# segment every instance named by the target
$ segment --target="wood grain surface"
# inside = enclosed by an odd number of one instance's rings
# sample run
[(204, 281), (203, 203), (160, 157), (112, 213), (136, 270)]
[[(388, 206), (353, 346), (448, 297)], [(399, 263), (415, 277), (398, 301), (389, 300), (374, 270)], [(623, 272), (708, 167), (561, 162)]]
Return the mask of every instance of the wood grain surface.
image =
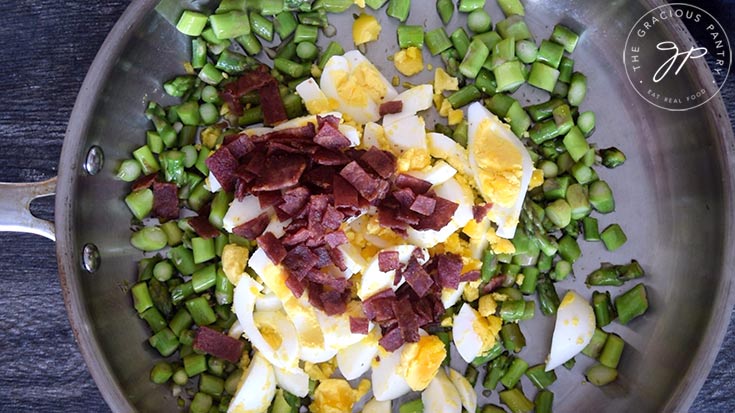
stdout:
[[(18, 182), (37, 181), (55, 176), (66, 124), (84, 76), (104, 38), (130, 1), (106, 0), (99, 3), (79, 0), (12, 0), (4, 2), (0, 16), (0, 77), (4, 91), (0, 103), (0, 182)], [(77, 349), (66, 315), (57, 274), (54, 243), (39, 237), (14, 234), (0, 234), (0, 387), (0, 412), (105, 412), (109, 410), (91, 378)], [(735, 330), (732, 323), (713, 369), (692, 408), (693, 412), (735, 412)], [(731, 40), (735, 40), (735, 0), (714, 2), (694, 2), (715, 15), (727, 28)], [(735, 80), (731, 79), (722, 92), (728, 106), (731, 119), (735, 117)], [(53, 218), (53, 201), (47, 200), (33, 204), (38, 215), (49, 219)]]

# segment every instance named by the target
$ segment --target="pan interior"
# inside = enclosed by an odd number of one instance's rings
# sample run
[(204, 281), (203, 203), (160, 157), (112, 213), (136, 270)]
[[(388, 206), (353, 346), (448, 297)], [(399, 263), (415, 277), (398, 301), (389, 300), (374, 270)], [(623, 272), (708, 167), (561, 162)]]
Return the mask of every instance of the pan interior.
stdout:
[[(585, 275), (603, 262), (623, 263), (635, 257), (644, 265), (651, 308), (647, 314), (626, 327), (615, 323), (608, 329), (621, 335), (627, 344), (620, 368), (621, 379), (601, 389), (584, 383), (582, 374), (592, 361), (580, 355), (573, 370), (558, 369), (559, 380), (552, 386), (558, 411), (591, 411), (606, 412), (684, 409), (695, 394), (709, 366), (699, 350), (718, 346), (721, 333), (707, 329), (723, 314), (730, 315), (730, 283), (725, 254), (732, 226), (729, 163), (732, 150), (725, 118), (718, 118), (714, 112), (725, 113), (719, 97), (702, 107), (682, 113), (659, 110), (641, 99), (630, 87), (621, 60), (627, 32), (645, 11), (640, 2), (578, 2), (562, 0), (552, 2), (526, 1), (527, 21), (538, 41), (549, 36), (554, 24), (560, 21), (584, 33), (574, 55), (577, 70), (587, 74), (589, 89), (582, 110), (593, 110), (597, 116), (597, 130), (590, 140), (602, 147), (619, 146), (629, 158), (624, 166), (613, 171), (601, 170), (601, 178), (608, 181), (616, 194), (616, 214), (600, 217), (600, 228), (617, 221), (628, 234), (628, 244), (612, 254), (599, 244), (583, 243), (583, 258), (574, 267), (576, 277), (557, 285), (560, 294), (571, 287), (588, 297), (592, 292), (583, 285)], [(182, 63), (188, 60), (189, 41), (147, 5), (119, 51), (110, 72), (96, 90), (97, 99), (76, 110), (86, 113), (84, 134), (69, 137), (80, 150), (63, 160), (60, 170), (75, 174), (68, 202), (71, 248), (78, 252), (86, 242), (98, 245), (102, 258), (101, 270), (92, 275), (77, 271), (72, 280), (80, 287), (86, 325), (77, 331), (94, 339), (120, 390), (135, 409), (142, 411), (176, 411), (176, 401), (167, 387), (151, 384), (147, 377), (156, 355), (147, 343), (149, 333), (143, 322), (136, 317), (127, 288), (135, 282), (136, 262), (143, 256), (128, 244), (131, 217), (122, 200), (129, 186), (113, 178), (117, 164), (145, 142), (145, 132), (150, 126), (142, 113), (150, 99), (166, 105), (175, 103), (162, 92), (161, 83), (184, 69)], [(519, 355), (533, 364), (544, 361), (554, 321), (541, 315), (521, 326), (531, 345)], [(375, 13), (384, 25), (380, 43), (368, 46), (367, 55), (389, 79), (396, 73), (386, 56), (396, 51), (394, 34), (397, 23), (380, 11)], [(85, 149), (93, 145), (102, 146), (107, 160), (104, 172), (94, 177), (76, 173)], [(415, 8), (408, 22), (434, 28), (440, 24), (433, 7)], [(330, 19), (339, 29), (338, 40), (348, 49), (351, 14)], [(539, 95), (527, 88), (515, 95), (524, 105)], [(503, 17), (493, 2), (488, 2), (494, 22)], [(414, 83), (430, 81), (432, 75), (426, 72), (409, 80)], [(523, 382), (527, 394), (534, 395), (530, 382)], [(112, 406), (113, 410), (125, 410), (127, 406)], [(613, 296), (623, 290), (611, 289)], [(497, 394), (489, 399), (497, 403)]]

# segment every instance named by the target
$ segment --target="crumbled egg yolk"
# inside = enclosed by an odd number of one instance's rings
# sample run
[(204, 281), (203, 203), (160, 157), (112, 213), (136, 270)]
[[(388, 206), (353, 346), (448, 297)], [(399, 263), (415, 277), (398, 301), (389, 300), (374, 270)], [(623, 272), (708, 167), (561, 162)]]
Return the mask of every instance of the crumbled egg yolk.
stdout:
[(394, 64), (397, 70), (406, 76), (411, 76), (421, 72), (424, 68), (422, 53), (421, 49), (412, 46), (406, 49), (401, 50), (394, 55)]
[(543, 170), (539, 169), (534, 169), (532, 173), (531, 178), (529, 184), (528, 190), (534, 189), (534, 188), (538, 187), (543, 184), (544, 178)]
[(202, 144), (210, 149), (214, 149), (220, 136), (221, 136), (222, 130), (217, 127), (208, 127), (204, 129), (200, 133)]
[(443, 342), (437, 337), (429, 335), (420, 337), (419, 342), (406, 344), (402, 353), (399, 368), (400, 373), (409, 385), (413, 391), (420, 391), (425, 389), (436, 374), (446, 356), (446, 349)]
[(445, 99), (444, 99), (443, 95), (442, 95), (438, 93), (434, 93), (432, 97), (433, 104), (437, 111), (440, 109), (442, 104)]
[(472, 253), (468, 242), (459, 237), (459, 233), (455, 232), (448, 237), (443, 243), (439, 244), (431, 249), (430, 252), (433, 255), (445, 253), (450, 253), (458, 255), (462, 258), (463, 264), (462, 273), (475, 270), (479, 270), (482, 266), (482, 262), (472, 257)]
[(491, 349), (492, 349), (496, 342), (496, 338), (502, 324), (502, 320), (498, 317), (492, 315), (488, 317), (478, 317), (473, 320), (472, 325), (473, 330), (482, 342), (481, 354), (485, 353)]
[(354, 0), (354, 4), (361, 8), (365, 8), (366, 4), (365, 5), (365, 0)]
[(336, 102), (327, 98), (326, 96), (320, 96), (319, 98), (315, 99), (308, 100), (304, 102), (307, 110), (311, 115), (316, 115), (332, 111), (338, 106)]
[(387, 92), (387, 88), (382, 80), (381, 75), (375, 67), (368, 63), (363, 62), (357, 65), (350, 73), (340, 70), (336, 70), (331, 74), (339, 96), (347, 105), (365, 107), (369, 99), (377, 103), (383, 99)]
[(515, 144), (495, 134), (492, 130), (492, 124), (490, 119), (483, 119), (478, 126), (473, 149), (478, 167), (478, 177), (482, 192), (495, 203), (508, 207), (514, 204), (519, 195), (521, 185), (522, 169), (522, 156)]
[(282, 343), (282, 338), (279, 332), (273, 326), (262, 324), (256, 324), (259, 331), (271, 348), (276, 349), (280, 348)]
[(515, 283), (519, 286), (521, 286), (522, 285), (525, 278), (524, 274), (518, 274), (516, 277)]
[[(381, 31), (381, 27), (376, 18), (370, 14), (363, 13), (354, 21), (353, 28), (353, 36), (354, 44), (358, 45), (377, 40)], [(362, 2), (364, 9), (364, 0)]]
[(397, 172), (406, 172), (412, 170), (419, 170), (429, 166), (431, 162), (431, 158), (427, 150), (419, 148), (410, 148), (402, 153), (397, 160)]
[(486, 233), (485, 229), (482, 224), (472, 219), (465, 226), (462, 230), (462, 232), (472, 239), (481, 239), (484, 234)]
[(458, 91), (458, 79), (449, 75), (443, 68), (437, 68), (435, 72), (434, 81), (434, 92), (439, 95), (445, 91)]
[(491, 293), (492, 298), (497, 302), (502, 302), (507, 300), (508, 298), (508, 296), (504, 294), (498, 293), (492, 292), (494, 293)]
[(463, 297), (466, 302), (473, 302), (479, 298), (479, 287), (482, 280), (477, 281), (469, 282), (464, 286), (463, 293)]
[(233, 285), (237, 285), (240, 279), (243, 274), (248, 261), (249, 251), (247, 248), (234, 244), (227, 244), (222, 251), (222, 267), (224, 272), (228, 279)]
[(499, 254), (511, 254), (515, 252), (515, 247), (510, 240), (499, 237), (496, 233), (495, 229), (491, 227), (487, 232), (487, 236), (490, 246), (494, 253)]
[(461, 122), (464, 118), (464, 112), (460, 109), (453, 109), (449, 111), (448, 116), (448, 125), (452, 126), (461, 123)]
[(489, 294), (480, 297), (478, 305), (478, 311), (483, 317), (487, 317), (494, 314), (497, 308), (497, 304), (494, 298)]
[(309, 407), (310, 412), (315, 413), (342, 413), (351, 412), (356, 401), (366, 394), (370, 387), (370, 383), (366, 380), (362, 380), (356, 390), (352, 389), (349, 383), (343, 379), (325, 379), (320, 382), (315, 391), (313, 401)]
[(305, 362), (304, 366), (304, 370), (310, 378), (310, 379), (318, 381), (324, 381), (328, 380), (332, 375), (336, 369), (336, 364), (334, 360), (331, 360), (326, 362), (320, 363), (315, 363)]

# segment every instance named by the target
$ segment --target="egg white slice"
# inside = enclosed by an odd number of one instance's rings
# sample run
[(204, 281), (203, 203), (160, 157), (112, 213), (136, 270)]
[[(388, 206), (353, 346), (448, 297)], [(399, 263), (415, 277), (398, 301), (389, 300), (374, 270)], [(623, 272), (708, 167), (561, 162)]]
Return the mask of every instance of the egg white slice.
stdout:
[(360, 132), (353, 126), (346, 124), (339, 124), (339, 130), (350, 142), (350, 146), (353, 147), (359, 146), (361, 141), (360, 136)]
[(425, 248), (431, 248), (438, 244), (447, 240), (452, 233), (465, 226), (470, 219), (473, 219), (472, 211), (473, 199), (471, 190), (462, 186), (456, 179), (451, 178), (434, 188), (436, 195), (456, 203), (458, 203), (458, 207), (449, 223), (439, 230), (416, 230), (410, 227), (407, 230), (407, 238), (411, 244)]
[(370, 369), (372, 362), (378, 354), (378, 344), (379, 334), (378, 329), (373, 329), (368, 336), (366, 336), (360, 341), (340, 350), (337, 354), (336, 358), (338, 367), (345, 379), (352, 380), (361, 376)]
[(223, 228), (228, 232), (232, 232), (233, 228), (245, 223), (257, 217), (264, 212), (272, 211), (272, 208), (264, 209), (261, 208), (258, 198), (252, 195), (247, 195), (242, 200), (234, 199), (230, 205), (223, 219)]
[(293, 323), (299, 337), (300, 351), (299, 359), (313, 363), (319, 363), (327, 361), (331, 359), (337, 354), (337, 350), (325, 345), (326, 340), (317, 317), (317, 311), (308, 302), (305, 295), (298, 299), (292, 298), (284, 302), (284, 309)]
[(360, 253), (360, 252), (355, 246), (350, 243), (339, 245), (337, 248), (342, 253), (346, 269), (343, 273), (348, 280), (352, 275), (362, 272), (366, 267), (367, 263)]
[(392, 409), (390, 400), (383, 401), (379, 401), (375, 399), (371, 399), (364, 407), (362, 413), (391, 413)]
[(443, 159), (459, 172), (468, 177), (472, 176), (473, 174), (468, 162), (468, 151), (453, 139), (443, 134), (434, 132), (429, 132), (426, 136), (430, 153), (432, 157)]
[(327, 97), (320, 88), (315, 79), (311, 78), (308, 78), (296, 86), (295, 90), (304, 102), (305, 106), (310, 113), (314, 115), (318, 114), (318, 109), (322, 108), (329, 107), (329, 101)]
[(380, 137), (384, 137), (384, 132), (383, 127), (379, 124), (372, 122), (368, 122), (370, 123), (365, 124), (363, 129), (362, 144), (362, 148), (367, 149), (374, 146), (382, 149), (380, 142)]
[(401, 93), (392, 100), (402, 102), (402, 109), (400, 112), (393, 114), (388, 114), (383, 117), (383, 126), (389, 125), (407, 117), (415, 115), (419, 112), (427, 109), (431, 107), (433, 102), (433, 86), (429, 84), (422, 84), (411, 88)]
[(475, 412), (477, 408), (477, 394), (469, 381), (462, 374), (451, 368), (449, 368), (449, 378), (456, 388), (463, 406), (469, 412)]
[(462, 295), (466, 282), (460, 282), (457, 289), (443, 288), (441, 294), (441, 301), (445, 309), (451, 307), (458, 302)]
[(279, 387), (299, 397), (304, 397), (308, 394), (309, 386), (309, 376), (299, 367), (294, 367), (287, 369), (280, 368), (274, 366), (274, 370), (276, 381)]
[(481, 354), (483, 349), (483, 341), (481, 336), (479, 330), (483, 328), (481, 321), (481, 315), (467, 303), (464, 303), (454, 318), (452, 327), (453, 339), (457, 350), (462, 358), (469, 363)]
[(255, 311), (259, 312), (262, 311), (277, 311), (283, 308), (280, 299), (272, 292), (263, 295), (259, 295), (256, 299), (255, 304)]
[[(468, 148), (473, 148), (475, 139), (481, 122), (486, 119), (490, 121), (490, 131), (498, 137), (512, 143), (521, 155), (522, 169), (519, 192), (513, 206), (503, 206), (494, 201), (489, 217), (499, 226), (496, 232), (499, 237), (510, 239), (514, 237), (522, 206), (531, 178), (534, 167), (528, 151), (523, 144), (511, 130), (509, 126), (500, 121), (495, 115), (490, 112), (479, 102), (475, 102), (468, 107)], [(474, 152), (469, 150), (469, 163), (474, 172), (479, 168)], [(479, 189), (481, 185), (479, 176), (475, 173), (475, 179)], [(486, 199), (487, 202), (493, 202), (493, 199)]]
[(426, 138), (425, 123), (423, 118), (419, 116), (414, 115), (403, 118), (400, 122), (395, 122), (391, 124), (383, 126), (386, 138), (391, 145), (394, 152), (402, 152), (411, 149), (428, 149)]
[(421, 394), (421, 398), (424, 406), (424, 413), (461, 413), (462, 409), (462, 402), (459, 393), (446, 374), (443, 369), (440, 368), (437, 373), (428, 386)]
[[(358, 297), (363, 301), (378, 292), (391, 288), (395, 290), (403, 284), (403, 277), (397, 285), (394, 286), (395, 270), (384, 272), (380, 271), (379, 266), (379, 252), (368, 264), (363, 274), (357, 293)], [(384, 252), (394, 251), (399, 253), (399, 262), (404, 265), (407, 264), (413, 252), (417, 247), (413, 245), (404, 244), (382, 250)], [(418, 260), (420, 264), (424, 264), (428, 259), (429, 253), (424, 248), (422, 258)]]
[(379, 351), (380, 359), (372, 369), (371, 377), (373, 393), (376, 400), (381, 401), (392, 400), (409, 393), (411, 389), (404, 377), (400, 374), (401, 368), (400, 369), (401, 357), (404, 347), (404, 345), (392, 352)]
[(210, 170), (210, 172), (206, 180), (206, 187), (210, 192), (214, 193), (219, 191), (222, 189), (221, 185), (212, 172)]
[[(361, 341), (367, 335), (356, 333), (352, 333), (350, 326), (350, 316), (355, 317), (362, 317), (362, 309), (360, 304), (356, 301), (351, 301), (347, 306), (347, 310), (341, 314), (330, 316), (319, 310), (315, 311), (317, 319), (324, 335), (325, 346), (338, 351)], [(368, 332), (374, 327), (373, 322), (369, 323)]]
[[(272, 364), (284, 368), (292, 367), (297, 363), (299, 351), (299, 344), (294, 327), (290, 320), (280, 311), (254, 313), (255, 303), (260, 296), (263, 287), (247, 275), (243, 275), (234, 292), (233, 301), (233, 308), (244, 333), (253, 346)], [(279, 334), (280, 338), (280, 344), (278, 348), (272, 347), (259, 330), (259, 325), (262, 329), (265, 325), (272, 332)]]
[(435, 186), (440, 185), (452, 178), (457, 174), (457, 170), (444, 161), (442, 160), (438, 160), (432, 165), (421, 170), (413, 170), (406, 172), (407, 174), (426, 181)]
[(273, 367), (261, 353), (256, 351), (247, 369), (242, 376), (236, 392), (231, 401), (227, 413), (246, 412), (266, 412), (276, 394), (276, 379)]
[(565, 295), (561, 302), (557, 311), (555, 326), (552, 338), (552, 343), (545, 370), (550, 371), (566, 362), (584, 349), (590, 341), (594, 333), (596, 322), (593, 310), (588, 301), (571, 289)]

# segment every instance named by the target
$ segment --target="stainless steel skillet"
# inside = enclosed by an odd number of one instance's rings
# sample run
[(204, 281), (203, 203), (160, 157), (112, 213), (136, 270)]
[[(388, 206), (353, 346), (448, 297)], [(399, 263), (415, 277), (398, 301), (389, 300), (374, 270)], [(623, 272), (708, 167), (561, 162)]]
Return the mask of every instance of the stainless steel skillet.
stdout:
[[(630, 157), (626, 166), (606, 176), (616, 192), (619, 208), (615, 219), (627, 229), (631, 242), (614, 256), (601, 249), (584, 250), (588, 259), (575, 268), (580, 275), (600, 261), (636, 256), (647, 266), (653, 310), (628, 328), (617, 329), (630, 342), (621, 369), (625, 378), (619, 385), (598, 389), (580, 384), (583, 364), (575, 368), (575, 374), (563, 374), (555, 386), (558, 410), (651, 411), (685, 411), (703, 381), (720, 344), (732, 307), (733, 225), (733, 136), (720, 98), (690, 112), (672, 113), (654, 108), (640, 98), (629, 85), (622, 67), (622, 48), (629, 29), (650, 6), (637, 3), (589, 4), (562, 2), (527, 2), (528, 19), (537, 37), (546, 37), (556, 21), (570, 21), (586, 29), (575, 58), (589, 78), (590, 90), (586, 107), (598, 113), (598, 129), (593, 141), (622, 147)], [(69, 125), (59, 169), (56, 212), (57, 256), (69, 315), (83, 353), (100, 389), (113, 410), (173, 411), (175, 404), (163, 389), (146, 381), (152, 355), (144, 341), (147, 333), (130, 308), (129, 297), (122, 290), (132, 279), (137, 252), (128, 246), (126, 230), (130, 218), (121, 201), (126, 187), (112, 179), (115, 163), (141, 143), (147, 124), (141, 114), (148, 99), (162, 99), (159, 83), (180, 70), (186, 55), (186, 42), (169, 24), (152, 10), (156, 2), (145, 1), (133, 3), (105, 42), (84, 84)], [(394, 40), (389, 34), (396, 24), (385, 23), (382, 44), (368, 49), (368, 55), (386, 72), (391, 68), (384, 58), (386, 50), (393, 50)], [(82, 253), (86, 244), (96, 245), (102, 259), (98, 270), (91, 275), (82, 268)], [(108, 162), (98, 174), (89, 176), (88, 150), (94, 145), (100, 146)], [(433, 27), (438, 24), (432, 7), (415, 10), (408, 21)], [(692, 68), (687, 74), (692, 82), (707, 78), (707, 74)], [(23, 228), (39, 228), (34, 222), (17, 222)], [(539, 326), (542, 335), (551, 333), (547, 322)], [(534, 356), (539, 357), (544, 350), (539, 345)], [(684, 33), (671, 30), (684, 41)], [(50, 228), (39, 230), (51, 235)]]

